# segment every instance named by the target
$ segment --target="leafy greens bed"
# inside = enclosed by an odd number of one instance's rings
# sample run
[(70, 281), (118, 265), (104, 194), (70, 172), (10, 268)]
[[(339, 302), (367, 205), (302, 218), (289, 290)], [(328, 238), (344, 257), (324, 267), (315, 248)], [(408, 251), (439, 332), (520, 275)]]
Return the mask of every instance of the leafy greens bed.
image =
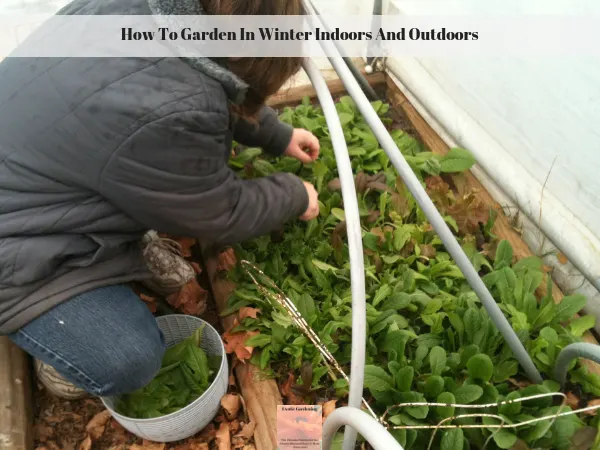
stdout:
[[(558, 390), (558, 385), (549, 379), (560, 348), (580, 340), (584, 332), (595, 325), (590, 316), (569, 320), (584, 307), (586, 299), (580, 295), (568, 296), (557, 306), (552, 299), (552, 285), (540, 258), (533, 257), (514, 262), (512, 247), (507, 241), (498, 242), (493, 233), (494, 211), (489, 211), (460, 183), (461, 176), (446, 176), (469, 169), (475, 162), (470, 152), (455, 147), (445, 157), (431, 153), (407, 133), (397, 129), (391, 131), (394, 140), (430, 194), (541, 371), (549, 378), (542, 385), (529, 385), (520, 374), (518, 364), (486, 312), (408, 192), (349, 96), (336, 103), (351, 157), (359, 201), (365, 253), (367, 301), (367, 365), (365, 371), (365, 394), (379, 415), (397, 403), (430, 401), (444, 403), (483, 404)], [(286, 108), (281, 115), (282, 121), (311, 130), (321, 141), (321, 158), (307, 167), (287, 157), (269, 161), (258, 149), (247, 149), (232, 158), (230, 164), (244, 178), (260, 177), (275, 172), (292, 172), (314, 183), (320, 195), (320, 218), (307, 223), (293, 222), (279, 232), (247, 242), (234, 248), (238, 257), (255, 263), (287, 294), (340, 363), (347, 366), (350, 361), (351, 323), (351, 302), (348, 249), (345, 240), (344, 211), (331, 141), (321, 109), (305, 99), (298, 108)], [(317, 391), (342, 398), (347, 392), (347, 383), (341, 379), (332, 382), (318, 352), (293, 324), (285, 312), (264, 299), (239, 266), (229, 274), (237, 286), (225, 315), (248, 309), (255, 313), (240, 314), (238, 324), (223, 336), (231, 351), (236, 342), (255, 349), (251, 360), (272, 376), (286, 368), (307, 379), (295, 398), (313, 402)], [(487, 429), (456, 429), (438, 432), (433, 447), (446, 450), (482, 448), (493, 433), (487, 448), (512, 448), (519, 440), (531, 448), (569, 449), (571, 436), (585, 424), (579, 417), (569, 416), (558, 418), (550, 428), (547, 421), (494, 433)], [(397, 425), (436, 424), (445, 417), (474, 412), (445, 407), (412, 407), (392, 410), (388, 422)], [(499, 412), (509, 424), (557, 412), (558, 405), (550, 398), (502, 406)], [(600, 378), (578, 364), (570, 368), (570, 383), (579, 385), (588, 396), (600, 395)], [(427, 448), (432, 433), (428, 430), (394, 430), (393, 434), (404, 448)], [(387, 103), (375, 102), (373, 106), (391, 129)], [(539, 300), (534, 292), (547, 282), (547, 295)], [(480, 423), (480, 419), (461, 419), (459, 424)], [(487, 425), (500, 422), (485, 418)], [(486, 411), (497, 414), (498, 407)]]

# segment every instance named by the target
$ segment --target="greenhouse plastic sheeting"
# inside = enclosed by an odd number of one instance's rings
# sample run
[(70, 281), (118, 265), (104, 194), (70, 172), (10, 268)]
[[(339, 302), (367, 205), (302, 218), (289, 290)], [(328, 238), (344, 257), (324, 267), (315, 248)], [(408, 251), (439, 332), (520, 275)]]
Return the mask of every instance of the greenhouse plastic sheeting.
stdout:
[(17, 15), (24, 14), (40, 14), (53, 13), (59, 10), (59, 9), (70, 2), (67, 0), (1, 0), (0, 5), (0, 14), (13, 14)]

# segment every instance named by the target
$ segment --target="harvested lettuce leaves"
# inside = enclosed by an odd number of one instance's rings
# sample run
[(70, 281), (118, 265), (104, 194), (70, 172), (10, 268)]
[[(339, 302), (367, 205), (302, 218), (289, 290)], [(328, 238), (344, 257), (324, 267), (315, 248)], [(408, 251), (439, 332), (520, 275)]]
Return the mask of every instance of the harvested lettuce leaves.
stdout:
[(221, 363), (221, 356), (209, 356), (201, 347), (201, 343), (204, 326), (202, 326), (190, 337), (167, 349), (164, 355), (161, 368), (154, 379), (146, 386), (132, 393), (120, 397), (116, 405), (117, 412), (127, 417), (144, 419), (158, 417), (173, 413), (188, 405), (201, 396), (208, 388), (219, 368)]

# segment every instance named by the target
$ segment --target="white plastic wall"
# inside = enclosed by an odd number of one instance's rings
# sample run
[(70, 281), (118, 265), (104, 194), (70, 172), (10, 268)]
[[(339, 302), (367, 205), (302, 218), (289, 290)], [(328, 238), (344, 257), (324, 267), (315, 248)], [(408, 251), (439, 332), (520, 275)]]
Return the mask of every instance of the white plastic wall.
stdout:
[[(0, 0), (0, 14), (18, 14), (35, 12), (36, 13), (54, 12), (70, 2), (67, 0)], [(370, 14), (372, 7), (372, 3), (368, 1), (352, 0), (317, 0), (315, 3), (322, 13), (340, 11), (340, 7), (348, 14)]]
[(455, 58), (451, 60), (421, 60), (421, 64), (467, 113), (473, 117), (541, 184), (548, 178), (545, 189), (554, 196), (600, 238), (600, 178), (597, 173), (600, 166), (600, 134), (597, 127), (600, 117), (600, 63), (596, 61), (574, 61), (572, 65), (560, 61), (502, 60), (472, 61)]
[[(418, 59), (420, 63), (461, 108), (474, 118), (516, 159), (542, 184), (550, 174), (545, 190), (561, 201), (583, 224), (600, 237), (600, 178), (597, 173), (600, 166), (600, 133), (597, 126), (600, 121), (600, 61), (589, 59), (556, 60), (528, 59), (464, 59), (453, 56), (452, 58), (431, 60)], [(409, 15), (446, 13), (426, 2), (409, 2), (395, 1), (388, 12)], [(452, 6), (453, 13), (485, 12), (485, 0), (477, 4), (457, 3)], [(572, 13), (573, 7), (559, 9), (563, 1), (546, 0), (543, 11)], [(592, 11), (600, 13), (600, 1)], [(508, 6), (507, 11), (522, 9)]]
[[(445, 59), (401, 58), (388, 60), (388, 67), (397, 73), (404, 86), (421, 106), (455, 144), (465, 146), (475, 153), (487, 176), (530, 218), (524, 236), (533, 250), (544, 256), (550, 247), (531, 227), (538, 225), (578, 266), (596, 286), (600, 285), (600, 226), (600, 177), (596, 174), (600, 168), (600, 135), (596, 125), (600, 119), (600, 60), (588, 58), (524, 59), (490, 57), (473, 59), (453, 55)], [(570, 2), (563, 0), (530, 0), (526, 2), (511, 0), (436, 0), (384, 0), (384, 11), (388, 14), (417, 15), (489, 14), (508, 13), (582, 14), (600, 16), (600, 2), (589, 0)], [(567, 293), (578, 290), (589, 297), (588, 311), (600, 315), (600, 294), (574, 272), (572, 265), (557, 264), (559, 271), (554, 275)]]
[(70, 2), (67, 0), (0, 0), (0, 14), (41, 14), (52, 13), (58, 10), (63, 6)]
[[(53, 14), (72, 0), (0, 0), (0, 16), (2, 15)], [(333, 69), (326, 58), (315, 58), (314, 61), (326, 80), (337, 78), (337, 74)], [(284, 89), (296, 86), (311, 84), (303, 69), (285, 85)], [(350, 13), (355, 14), (370, 14), (372, 6), (365, 3), (360, 8), (357, 2)], [(19, 28), (16, 42), (22, 42), (35, 28), (27, 26)], [(334, 5), (346, 5), (345, 0), (334, 0), (333, 3), (321, 0), (318, 5), (325, 11), (331, 11), (330, 8)], [(359, 57), (354, 59), (355, 64), (362, 66), (363, 62)], [(349, 5), (354, 2), (348, 2)]]

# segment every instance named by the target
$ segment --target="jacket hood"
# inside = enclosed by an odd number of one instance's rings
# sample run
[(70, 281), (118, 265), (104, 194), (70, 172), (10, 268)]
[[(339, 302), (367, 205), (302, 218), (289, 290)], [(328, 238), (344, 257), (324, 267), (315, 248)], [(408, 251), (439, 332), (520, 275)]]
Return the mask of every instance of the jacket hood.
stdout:
[[(224, 88), (230, 101), (235, 104), (241, 104), (245, 99), (248, 88), (248, 84), (226, 68), (217, 58), (199, 57), (192, 58), (180, 58), (195, 69), (220, 82)], [(200, 0), (147, 0), (152, 15), (169, 16), (202, 15), (205, 13), (199, 1)], [(177, 26), (175, 17), (167, 20)]]

